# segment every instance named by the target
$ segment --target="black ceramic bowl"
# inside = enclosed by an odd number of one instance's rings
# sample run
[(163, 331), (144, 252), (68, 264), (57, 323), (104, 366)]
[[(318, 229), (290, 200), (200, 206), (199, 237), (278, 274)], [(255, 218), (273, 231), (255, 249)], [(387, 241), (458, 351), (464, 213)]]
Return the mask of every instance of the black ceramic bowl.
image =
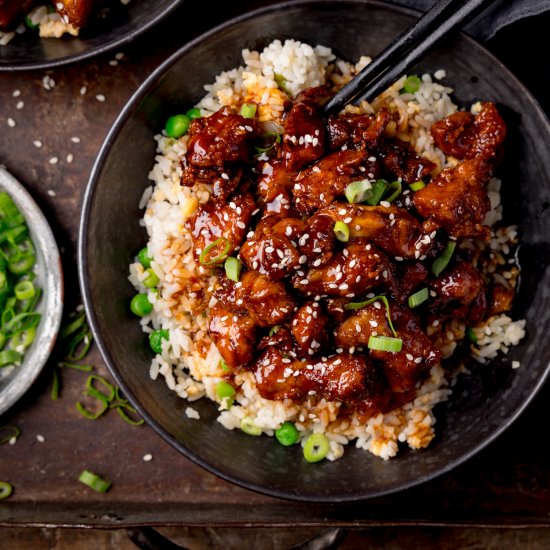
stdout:
[[(203, 86), (222, 70), (240, 65), (241, 48), (261, 49), (275, 38), (291, 38), (332, 47), (339, 56), (355, 61), (364, 52), (376, 53), (415, 19), (412, 13), (374, 1), (299, 2), (262, 10), (231, 21), (181, 48), (145, 82), (121, 113), (105, 142), (91, 175), (82, 215), (79, 254), (81, 284), (87, 312), (102, 353), (116, 381), (154, 429), (186, 457), (227, 480), (270, 495), (301, 500), (335, 502), (362, 499), (394, 492), (420, 483), (448, 471), (484, 447), (515, 420), (545, 380), (549, 368), (550, 348), (544, 344), (550, 329), (550, 255), (548, 250), (550, 174), (546, 161), (550, 158), (550, 127), (543, 113), (525, 88), (493, 56), (465, 35), (438, 49), (421, 63), (415, 72), (446, 69), (448, 82), (456, 83), (456, 101), (467, 104), (480, 99), (497, 101), (510, 124), (509, 150), (501, 171), (505, 187), (512, 188), (513, 203), (507, 194), (504, 198), (508, 221), (520, 225), (523, 274), (514, 317), (527, 319), (527, 337), (502, 360), (479, 368), (457, 388), (451, 400), (437, 408), (437, 436), (428, 449), (417, 451), (404, 450), (387, 462), (351, 447), (339, 461), (309, 464), (303, 460), (300, 448), (282, 448), (273, 438), (249, 436), (238, 431), (228, 431), (215, 421), (217, 410), (208, 400), (192, 404), (200, 413), (200, 420), (189, 420), (184, 413), (187, 403), (168, 390), (164, 382), (149, 380), (150, 349), (135, 317), (129, 313), (129, 301), (135, 292), (127, 280), (128, 266), (137, 250), (146, 243), (146, 234), (138, 224), (141, 213), (137, 206), (156, 152), (153, 135), (159, 132), (168, 116), (203, 97)], [(511, 370), (511, 360), (521, 360), (521, 369)]]
[(9, 71), (51, 68), (78, 61), (122, 47), (140, 34), (153, 26), (180, 4), (183, 0), (132, 0), (128, 5), (124, 5), (118, 0), (113, 0), (107, 4), (110, 6), (104, 17), (94, 17), (88, 26), (81, 30), (79, 37), (69, 37), (40, 39), (36, 33), (28, 31), (15, 37), (7, 46), (0, 46), (0, 71)]

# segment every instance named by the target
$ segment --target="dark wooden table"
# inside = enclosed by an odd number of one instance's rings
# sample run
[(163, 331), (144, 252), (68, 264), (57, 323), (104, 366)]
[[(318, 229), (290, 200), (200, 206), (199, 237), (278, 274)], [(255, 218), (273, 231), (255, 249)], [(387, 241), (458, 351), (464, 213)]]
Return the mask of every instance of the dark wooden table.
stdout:
[[(550, 526), (550, 458), (546, 427), (550, 387), (546, 385), (517, 423), (494, 443), (458, 469), (420, 487), (388, 497), (346, 505), (307, 505), (274, 499), (236, 487), (209, 474), (182, 457), (149, 428), (125, 425), (114, 411), (94, 422), (82, 418), (75, 408), (87, 374), (67, 369), (63, 373), (63, 388), (60, 400), (50, 400), (51, 363), (24, 398), (0, 419), (0, 425), (17, 424), (23, 432), (16, 444), (0, 446), (0, 478), (14, 485), (14, 495), (0, 503), (0, 525), (128, 527), (139, 525), (242, 526), (336, 526), (363, 527), (398, 525)], [(128, 98), (154, 67), (187, 40), (228, 17), (269, 2), (242, 1), (206, 17), (197, 2), (189, 2), (160, 27), (124, 49), (124, 58), (113, 64), (114, 52), (95, 60), (51, 71), (0, 74), (0, 161), (30, 190), (50, 221), (61, 249), (66, 280), (66, 309), (71, 312), (79, 303), (75, 256), (81, 201), (93, 160), (113, 120)], [(544, 30), (550, 21), (543, 16), (505, 30), (488, 45), (529, 87), (549, 112), (550, 106), (543, 79), (535, 73), (532, 51), (546, 51)], [(85, 467), (114, 481), (107, 494), (94, 493), (76, 480)], [(100, 374), (108, 375), (97, 350), (91, 350), (90, 359)], [(43, 77), (49, 75), (57, 84), (49, 91), (43, 87)], [(17, 123), (12, 129), (6, 122), (11, 116)], [(37, 140), (43, 143), (39, 149), (32, 143)], [(21, 90), (20, 97), (12, 97), (15, 90)], [(25, 102), (22, 109), (16, 108), (19, 101)], [(142, 460), (149, 453), (153, 460)]]

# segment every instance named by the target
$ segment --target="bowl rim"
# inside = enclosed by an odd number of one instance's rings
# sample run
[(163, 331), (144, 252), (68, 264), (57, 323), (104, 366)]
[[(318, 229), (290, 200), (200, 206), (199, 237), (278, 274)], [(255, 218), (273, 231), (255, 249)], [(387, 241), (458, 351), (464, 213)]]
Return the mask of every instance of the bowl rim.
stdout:
[(0, 72), (13, 72), (52, 69), (79, 62), (101, 55), (128, 44), (139, 36), (152, 28), (186, 0), (171, 0), (170, 4), (156, 14), (153, 18), (142, 25), (126, 33), (119, 36), (115, 34), (115, 37), (103, 44), (98, 45), (77, 53), (67, 55), (51, 60), (47, 60), (16, 64), (10, 63), (0, 63)]
[[(125, 123), (160, 78), (183, 55), (194, 49), (197, 45), (223, 31), (241, 23), (282, 9), (315, 5), (351, 4), (376, 7), (401, 14), (418, 17), (423, 13), (418, 10), (378, 0), (285, 0), (274, 4), (253, 10), (225, 21), (186, 43), (163, 62), (143, 81), (121, 110), (108, 133), (93, 165), (83, 200), (78, 241), (78, 274), (84, 305), (91, 329), (101, 354), (111, 374), (131, 403), (157, 434), (189, 460), (213, 474), (238, 486), (272, 497), (303, 502), (332, 504), (362, 501), (389, 495), (409, 489), (440, 477), (464, 463), (489, 445), (514, 423), (525, 410), (544, 384), (550, 373), (550, 363), (545, 366), (543, 374), (532, 387), (528, 396), (509, 418), (476, 446), (461, 454), (444, 466), (429, 473), (385, 489), (366, 491), (351, 495), (301, 495), (251, 482), (226, 473), (202, 459), (172, 436), (150, 415), (131, 392), (120, 374), (110, 353), (104, 344), (99, 329), (98, 321), (87, 282), (88, 261), (87, 256), (88, 220), (100, 175), (112, 145)], [(508, 75), (516, 88), (531, 104), (550, 134), (550, 122), (542, 108), (532, 94), (506, 66), (480, 43), (461, 31), (459, 36), (472, 47), (481, 50), (483, 54)]]
[(27, 391), (39, 375), (45, 366), (53, 349), (61, 323), (63, 310), (63, 273), (59, 251), (52, 231), (43, 213), (30, 194), (18, 180), (6, 170), (0, 166), (0, 190), (5, 191), (10, 195), (22, 212), (31, 233), (34, 246), (39, 250), (42, 257), (43, 265), (41, 269), (43, 273), (43, 293), (42, 298), (44, 310), (41, 321), (38, 327), (36, 338), (30, 348), (26, 351), (21, 364), (13, 372), (13, 377), (0, 392), (0, 396), (5, 398), (0, 404), (0, 416), (16, 403)]

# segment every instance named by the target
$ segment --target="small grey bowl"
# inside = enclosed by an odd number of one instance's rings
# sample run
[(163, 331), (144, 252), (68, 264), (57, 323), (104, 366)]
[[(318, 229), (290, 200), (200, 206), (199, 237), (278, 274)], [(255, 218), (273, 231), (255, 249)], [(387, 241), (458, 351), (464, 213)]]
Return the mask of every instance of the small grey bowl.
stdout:
[(6, 170), (0, 167), (0, 191), (6, 191), (12, 198), (24, 216), (27, 223), (36, 252), (36, 281), (43, 293), (36, 310), (43, 315), (38, 326), (35, 339), (24, 355), (23, 361), (20, 366), (0, 368), (0, 415), (17, 402), (30, 387), (45, 365), (53, 348), (60, 325), (63, 308), (63, 277), (59, 251), (53, 234), (45, 217), (31, 196), (19, 182)]

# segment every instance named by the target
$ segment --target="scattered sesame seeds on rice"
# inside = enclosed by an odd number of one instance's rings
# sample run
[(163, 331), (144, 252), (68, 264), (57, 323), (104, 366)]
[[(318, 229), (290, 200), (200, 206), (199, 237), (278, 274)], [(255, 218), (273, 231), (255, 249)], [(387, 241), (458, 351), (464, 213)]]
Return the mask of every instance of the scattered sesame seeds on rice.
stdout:
[[(193, 273), (202, 270), (193, 256), (193, 242), (184, 222), (210, 197), (210, 186), (185, 187), (180, 185), (181, 175), (180, 159), (186, 151), (187, 135), (175, 140), (159, 133), (156, 137), (157, 153), (149, 177), (153, 184), (145, 187), (139, 206), (145, 210), (140, 224), (147, 230), (151, 265), (160, 280), (158, 296), (142, 283), (147, 276), (140, 262), (130, 264), (129, 280), (139, 292), (146, 292), (153, 306), (152, 312), (140, 320), (144, 333), (163, 328), (170, 333), (149, 366), (151, 379), (163, 378), (170, 389), (190, 403), (205, 396), (217, 404), (219, 422), (229, 430), (240, 429), (242, 418), (250, 417), (264, 434), (271, 436), (282, 423), (292, 420), (299, 432), (302, 445), (311, 433), (325, 433), (329, 440), (328, 460), (340, 459), (349, 443), (386, 460), (396, 455), (401, 444), (417, 450), (428, 446), (434, 436), (434, 405), (450, 399), (454, 378), (445, 367), (445, 359), (452, 355), (459, 342), (465, 338), (467, 326), (456, 318), (446, 323), (435, 322), (427, 328), (427, 333), (443, 353), (444, 361), (432, 367), (427, 378), (419, 385), (414, 400), (387, 414), (379, 414), (365, 421), (356, 414), (338, 416), (342, 404), (310, 396), (302, 403), (266, 400), (259, 395), (252, 372), (242, 371), (234, 373), (235, 399), (230, 407), (217, 396), (215, 388), (224, 375), (219, 353), (208, 334), (205, 307), (213, 306), (216, 275), (204, 278), (200, 293), (191, 291), (190, 282)], [(261, 52), (243, 50), (243, 66), (223, 72), (212, 83), (205, 86), (206, 94), (197, 104), (205, 117), (226, 105), (239, 105), (248, 99), (259, 103), (258, 119), (264, 124), (280, 125), (284, 103), (305, 89), (325, 83), (338, 88), (371, 61), (365, 55), (355, 65), (336, 59), (329, 47), (308, 45), (294, 40), (275, 40)], [(439, 170), (454, 164), (434, 145), (430, 132), (431, 124), (457, 111), (450, 97), (451, 89), (425, 74), (416, 93), (400, 93), (405, 76), (372, 102), (346, 107), (348, 113), (374, 113), (383, 105), (395, 113), (397, 122), (389, 124), (387, 131), (409, 142), (416, 152), (435, 162)], [(471, 346), (473, 358), (480, 363), (506, 352), (525, 336), (525, 320), (514, 321), (507, 315), (501, 313), (476, 328), (477, 344)], [(519, 271), (511, 259), (517, 238), (517, 227), (492, 229), (490, 243), (465, 242), (463, 246), (478, 247), (486, 257), (491, 251), (503, 256), (498, 267), (488, 261), (481, 266), (490, 277), (501, 278), (514, 288)], [(491, 209), (485, 222), (491, 226), (501, 221), (500, 182), (494, 177), (488, 187)], [(184, 411), (188, 418), (199, 418), (198, 412), (191, 405)], [(446, 72), (442, 68), (433, 75), (439, 81), (446, 78)], [(501, 263), (510, 275), (507, 279)], [(512, 369), (520, 365), (514, 360)]]

